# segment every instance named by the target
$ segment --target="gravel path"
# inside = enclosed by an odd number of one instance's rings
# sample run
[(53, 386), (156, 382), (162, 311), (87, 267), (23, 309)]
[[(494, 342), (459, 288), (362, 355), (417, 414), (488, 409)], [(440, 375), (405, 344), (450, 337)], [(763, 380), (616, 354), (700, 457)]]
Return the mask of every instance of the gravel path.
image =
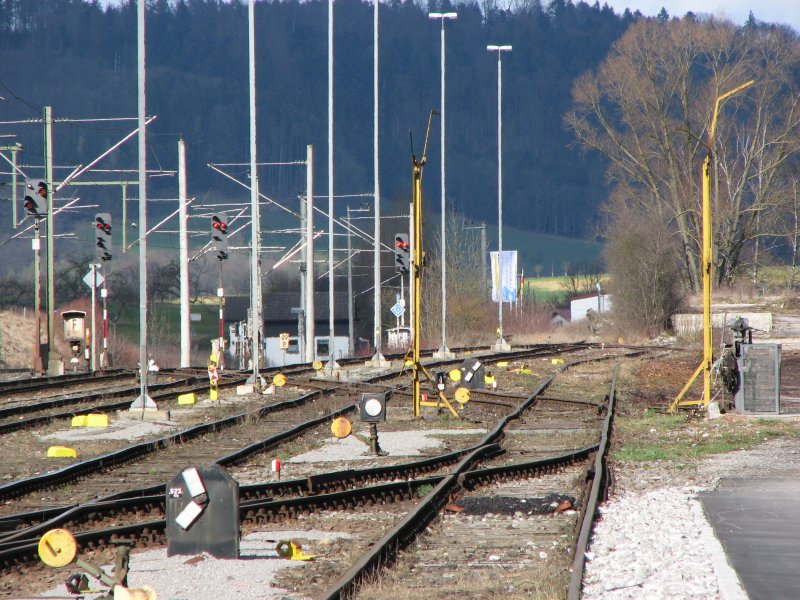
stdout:
[(584, 580), (584, 596), (585, 600), (608, 599), (679, 599), (692, 598), (734, 600), (747, 598), (703, 512), (698, 492), (715, 489), (722, 478), (799, 478), (800, 474), (800, 439), (785, 438), (766, 442), (754, 448), (716, 456), (693, 463), (675, 463), (664, 461), (644, 463), (625, 462), (614, 465), (617, 482), (616, 494), (601, 509), (601, 518), (597, 524), (589, 553)]

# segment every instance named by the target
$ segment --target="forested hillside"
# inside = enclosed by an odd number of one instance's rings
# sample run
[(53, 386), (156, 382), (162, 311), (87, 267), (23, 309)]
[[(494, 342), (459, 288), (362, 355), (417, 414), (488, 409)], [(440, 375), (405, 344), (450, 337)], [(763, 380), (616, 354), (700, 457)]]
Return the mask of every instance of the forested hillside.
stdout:
[[(570, 147), (574, 138), (564, 128), (562, 116), (569, 108), (572, 82), (579, 74), (596, 67), (636, 15), (619, 15), (598, 3), (530, 0), (506, 11), (489, 2), (419, 4), (392, 0), (380, 6), (381, 177), (383, 198), (406, 205), (410, 194), (409, 132), (413, 133), (415, 151), (420, 154), (427, 116), (439, 103), (439, 22), (428, 19), (428, 10), (458, 11), (458, 20), (447, 22), (447, 197), (454, 210), (475, 219), (497, 222), (497, 91), (496, 54), (487, 52), (486, 44), (512, 44), (514, 50), (503, 57), (503, 119), (504, 207), (509, 224), (541, 233), (581, 237), (590, 231), (599, 204), (607, 197), (602, 159)], [(190, 194), (205, 199), (247, 200), (247, 190), (234, 186), (208, 168), (207, 163), (248, 162), (247, 1), (157, 0), (147, 3), (148, 114), (158, 115), (149, 135), (149, 168), (176, 168), (176, 141), (181, 134), (188, 144)], [(0, 96), (0, 120), (36, 118), (44, 105), (52, 105), (55, 118), (131, 117), (136, 115), (136, 2), (110, 7), (83, 0), (0, 0)], [(304, 160), (306, 144), (315, 145), (317, 194), (327, 194), (327, 2), (256, 2), (259, 159), (266, 162)], [(359, 194), (372, 192), (372, 4), (358, 0), (335, 1), (335, 194)], [(136, 126), (133, 122), (61, 123), (55, 127), (55, 152), (58, 165), (85, 164)], [(306, 185), (302, 167), (262, 167), (262, 191), (277, 199), (293, 199)], [(3, 126), (25, 146), (20, 162), (41, 166), (41, 127), (29, 123)], [(439, 131), (434, 120), (424, 184), (428, 208), (439, 206)], [(135, 143), (131, 143), (102, 162), (102, 168), (136, 168)], [(174, 178), (154, 178), (151, 196), (174, 197), (178, 185)], [(83, 188), (80, 193), (87, 198), (118, 198), (118, 192)], [(244, 179), (246, 167), (230, 169)], [(58, 169), (57, 178), (72, 169)]]

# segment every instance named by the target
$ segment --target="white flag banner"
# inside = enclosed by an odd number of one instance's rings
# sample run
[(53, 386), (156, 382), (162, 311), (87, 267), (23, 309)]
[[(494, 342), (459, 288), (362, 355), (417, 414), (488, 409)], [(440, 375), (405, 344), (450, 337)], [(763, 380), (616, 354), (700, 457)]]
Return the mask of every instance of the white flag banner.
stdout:
[(490, 253), (491, 263), (492, 293), (492, 300), (497, 303), (501, 297), (503, 302), (507, 302), (511, 303), (516, 301), (518, 281), (517, 280), (517, 251), (502, 251), (502, 261), (499, 253), (495, 251)]

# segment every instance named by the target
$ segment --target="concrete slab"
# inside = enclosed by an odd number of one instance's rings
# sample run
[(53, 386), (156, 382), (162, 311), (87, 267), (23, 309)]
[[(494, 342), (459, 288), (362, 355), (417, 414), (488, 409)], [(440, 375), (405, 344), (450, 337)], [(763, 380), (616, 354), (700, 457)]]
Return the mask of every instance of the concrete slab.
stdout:
[[(443, 445), (443, 441), (436, 436), (448, 435), (481, 435), (486, 433), (486, 429), (436, 429), (409, 431), (382, 432), (379, 425), (378, 439), (381, 450), (391, 456), (418, 456), (425, 450)], [(353, 432), (356, 434), (343, 439), (331, 438), (324, 441), (322, 448), (301, 454), (284, 461), (285, 463), (300, 462), (335, 462), (351, 460), (363, 460), (376, 458), (370, 453), (368, 428)]]
[(109, 427), (101, 428), (77, 428), (55, 432), (41, 437), (42, 440), (57, 440), (71, 442), (71, 441), (88, 440), (122, 439), (131, 440), (168, 434), (177, 428), (177, 423), (170, 422), (158, 423), (136, 420), (119, 420), (110, 422)]
[[(283, 569), (302, 569), (310, 563), (280, 559), (275, 548), (278, 541), (292, 539), (303, 540), (303, 551), (325, 557), (331, 544), (343, 544), (355, 536), (342, 532), (328, 532), (308, 530), (271, 529), (266, 531), (252, 533), (242, 538), (240, 545), (240, 560), (218, 559), (208, 555), (166, 557), (167, 548), (145, 551), (132, 551), (130, 558), (129, 584), (132, 588), (147, 585), (154, 588), (161, 600), (217, 600), (221, 598), (241, 600), (279, 600), (296, 597), (288, 590), (274, 587), (273, 582), (278, 572)], [(62, 583), (42, 594), (41, 598), (65, 598), (64, 585)], [(108, 572), (113, 572), (113, 564), (100, 565)], [(99, 600), (99, 594), (90, 594), (85, 597)], [(104, 589), (101, 585), (92, 580), (93, 588)], [(82, 572), (77, 567), (73, 572)]]
[(170, 411), (168, 410), (132, 408), (126, 411), (117, 411), (116, 415), (118, 419), (138, 420), (141, 421), (155, 422), (170, 421)]
[(723, 479), (717, 490), (699, 494), (703, 508), (743, 586), (752, 600), (790, 599), (800, 597), (800, 546), (797, 542), (800, 538), (800, 480), (788, 479)]

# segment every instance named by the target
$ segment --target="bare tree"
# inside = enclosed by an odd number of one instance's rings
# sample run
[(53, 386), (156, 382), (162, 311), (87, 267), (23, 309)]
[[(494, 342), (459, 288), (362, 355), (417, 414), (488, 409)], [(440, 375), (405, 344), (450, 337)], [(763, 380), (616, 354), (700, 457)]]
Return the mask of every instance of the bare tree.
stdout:
[(626, 209), (669, 223), (677, 238), (682, 271), (689, 288), (699, 290), (702, 278), (700, 261), (702, 221), (700, 167), (708, 150), (702, 140), (707, 138), (716, 98), (753, 78), (757, 82), (749, 89), (722, 102), (715, 142), (717, 192), (712, 211), (714, 226), (714, 260), (718, 282), (728, 280), (738, 271), (745, 248), (758, 237), (776, 233), (775, 211), (787, 197), (782, 180), (796, 156), (800, 139), (800, 96), (795, 71), (800, 65), (800, 49), (795, 33), (778, 25), (739, 29), (726, 21), (694, 19), (663, 21), (643, 19), (632, 25), (597, 70), (578, 78), (573, 88), (573, 108), (564, 119), (582, 147), (602, 152), (609, 160), (608, 176), (616, 187), (616, 197), (623, 198)]
[(679, 287), (678, 267), (675, 250), (675, 241), (670, 234), (666, 223), (645, 215), (631, 216), (620, 210), (608, 227), (611, 234), (605, 252), (606, 262), (611, 275), (614, 295), (613, 312), (618, 325), (649, 335), (658, 334), (667, 327), (669, 316), (679, 309), (681, 302)]
[[(447, 330), (449, 343), (462, 344), (473, 343), (482, 334), (489, 335), (494, 330), (491, 307), (496, 305), (490, 304), (480, 247), (473, 232), (465, 229), (463, 216), (451, 210), (446, 218), (447, 252)], [(423, 337), (438, 342), (441, 329), (441, 274), (440, 231), (437, 229), (424, 239), (425, 263), (423, 274), (422, 302), (425, 308), (422, 323)]]

